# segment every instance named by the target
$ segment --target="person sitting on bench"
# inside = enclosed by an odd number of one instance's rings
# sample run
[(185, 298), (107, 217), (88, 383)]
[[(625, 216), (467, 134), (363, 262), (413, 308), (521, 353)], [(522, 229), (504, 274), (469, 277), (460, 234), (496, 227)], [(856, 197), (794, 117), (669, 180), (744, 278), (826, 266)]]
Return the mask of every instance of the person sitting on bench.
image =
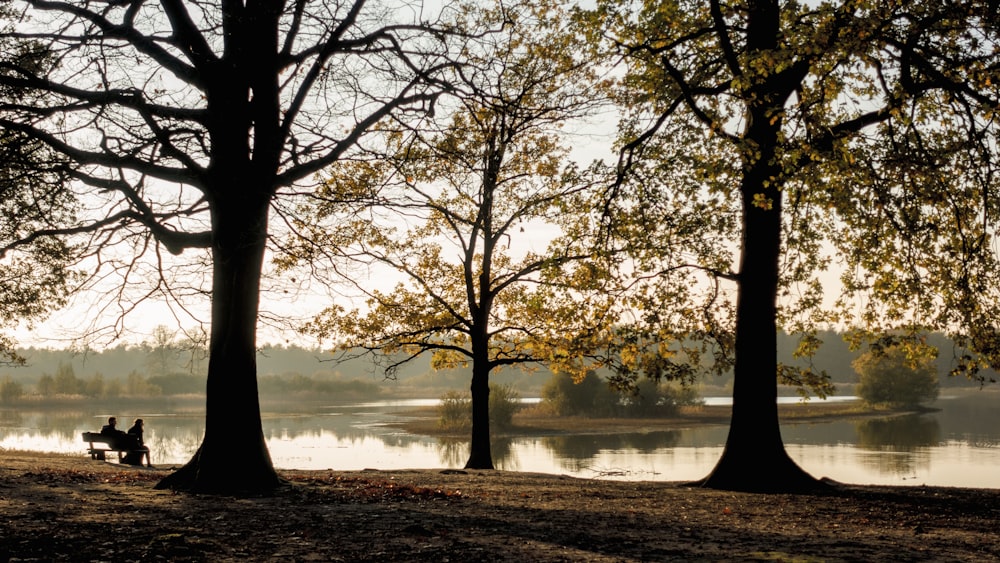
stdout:
[(126, 434), (135, 441), (135, 448), (126, 455), (122, 462), (134, 465), (142, 465), (142, 459), (145, 455), (147, 467), (152, 467), (149, 447), (144, 446), (143, 433), (144, 423), (143, 419), (139, 418), (134, 421), (132, 428), (131, 426)]
[(117, 421), (116, 417), (113, 416), (108, 418), (108, 424), (104, 425), (101, 429), (100, 434), (107, 436), (112, 436), (120, 438), (127, 436), (126, 432), (120, 430), (116, 428)]

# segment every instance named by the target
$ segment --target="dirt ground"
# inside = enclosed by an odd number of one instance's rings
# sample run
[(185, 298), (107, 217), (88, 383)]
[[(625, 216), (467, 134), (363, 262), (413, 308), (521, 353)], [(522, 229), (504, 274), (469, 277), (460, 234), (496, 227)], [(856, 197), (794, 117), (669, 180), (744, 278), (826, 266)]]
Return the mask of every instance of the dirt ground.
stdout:
[(925, 487), (875, 487), (841, 486), (828, 493), (809, 495), (765, 495), (722, 492), (656, 482), (623, 482), (495, 471), (418, 470), (388, 471), (282, 471), (289, 484), (272, 497), (238, 498), (182, 494), (152, 488), (170, 468), (140, 469), (80, 457), (2, 451), (0, 462), (0, 561), (352, 561), (521, 562), (588, 561), (1000, 561), (1000, 491)]

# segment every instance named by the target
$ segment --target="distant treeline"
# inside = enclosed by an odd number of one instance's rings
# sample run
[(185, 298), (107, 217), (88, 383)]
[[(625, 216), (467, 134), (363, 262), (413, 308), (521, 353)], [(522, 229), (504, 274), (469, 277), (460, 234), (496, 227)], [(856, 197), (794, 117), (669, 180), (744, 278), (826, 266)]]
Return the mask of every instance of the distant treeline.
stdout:
[[(99, 351), (28, 348), (19, 351), (27, 360), (27, 366), (9, 368), (0, 373), (0, 400), (10, 401), (13, 397), (71, 395), (102, 397), (172, 396), (205, 393), (205, 351), (163, 340), (159, 345), (123, 345)], [(322, 350), (295, 346), (269, 345), (260, 349), (257, 358), (261, 396), (299, 397), (373, 397), (382, 394), (436, 397), (446, 390), (467, 388), (470, 374), (464, 369), (433, 371), (428, 357), (403, 364), (396, 372), (394, 380), (386, 380), (379, 367), (367, 356), (344, 360)], [(818, 335), (823, 343), (811, 359), (794, 359), (791, 354), (798, 346), (798, 336), (781, 334), (778, 341), (780, 362), (792, 365), (810, 365), (817, 370), (825, 370), (835, 383), (848, 384), (858, 382), (851, 364), (864, 350), (851, 351), (839, 332), (822, 330)], [(524, 396), (537, 396), (552, 374), (546, 370), (526, 371), (508, 369), (493, 376), (495, 382), (510, 385)], [(946, 377), (961, 352), (943, 334), (930, 334), (927, 343), (938, 348), (937, 366), (942, 386), (976, 385), (969, 380)], [(707, 378), (705, 384), (726, 386), (731, 375)]]
[[(852, 350), (839, 332), (828, 330), (819, 332), (817, 336), (823, 343), (811, 359), (795, 359), (791, 356), (798, 345), (799, 339), (796, 335), (779, 334), (778, 345), (779, 361), (788, 365), (805, 366), (810, 365), (817, 370), (825, 370), (835, 383), (854, 383), (858, 381), (857, 375), (851, 363), (867, 349)], [(965, 351), (958, 348), (951, 340), (941, 333), (931, 333), (926, 336), (926, 343), (938, 349), (938, 356), (935, 363), (942, 387), (961, 386), (978, 386), (978, 383), (962, 377), (948, 377), (949, 372), (957, 365), (957, 358)], [(995, 376), (994, 370), (985, 370), (984, 375)]]
[[(136, 371), (130, 372), (124, 379), (106, 378), (99, 372), (86, 377), (77, 377), (72, 366), (68, 364), (60, 364), (54, 375), (42, 374), (33, 386), (13, 379), (9, 374), (0, 378), (0, 402), (7, 404), (29, 399), (40, 400), (79, 397), (91, 399), (107, 399), (172, 397), (188, 395), (200, 395), (205, 392), (206, 376), (178, 373), (148, 377)], [(321, 374), (306, 376), (299, 374), (259, 376), (259, 389), (262, 396), (292, 400), (305, 398), (353, 400), (378, 397), (384, 390), (376, 383), (356, 379), (344, 380), (326, 378)]]
[[(26, 366), (7, 369), (0, 373), (7, 373), (18, 380), (33, 381), (45, 373), (54, 374), (61, 364), (71, 366), (77, 374), (84, 375), (99, 373), (110, 379), (123, 379), (135, 371), (150, 376), (180, 373), (192, 375), (204, 375), (207, 370), (207, 351), (184, 349), (170, 345), (152, 346), (148, 344), (130, 345), (125, 344), (101, 350), (86, 350), (39, 348), (25, 348), (17, 351), (28, 361)], [(330, 361), (332, 356), (319, 350), (293, 346), (265, 346), (257, 355), (258, 371), (261, 375), (277, 375), (287, 373), (299, 373), (309, 375), (321, 371), (339, 373), (346, 370)]]

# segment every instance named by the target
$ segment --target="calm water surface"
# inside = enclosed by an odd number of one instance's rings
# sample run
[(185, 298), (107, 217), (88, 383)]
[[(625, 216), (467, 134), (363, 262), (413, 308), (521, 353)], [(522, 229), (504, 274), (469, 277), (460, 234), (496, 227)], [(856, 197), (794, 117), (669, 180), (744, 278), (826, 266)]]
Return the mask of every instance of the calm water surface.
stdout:
[[(1000, 488), (1000, 394), (987, 392), (941, 399), (933, 406), (941, 410), (925, 414), (871, 419), (782, 425), (782, 433), (789, 455), (811, 474), (851, 483), (960, 486)], [(386, 401), (380, 402), (322, 407), (305, 414), (264, 414), (263, 427), (273, 460), (278, 468), (339, 470), (462, 467), (468, 454), (468, 442), (414, 435), (385, 426), (401, 408), (435, 401)], [(653, 432), (522, 437), (494, 440), (493, 453), (498, 469), (618, 479), (677, 481), (706, 476), (719, 458), (728, 430), (724, 425)], [(143, 417), (154, 464), (164, 466), (186, 463), (200, 443), (204, 430), (203, 415), (162, 412), (47, 412), (0, 409), (0, 448), (85, 454), (80, 432), (98, 429), (110, 413), (129, 424), (134, 417)]]

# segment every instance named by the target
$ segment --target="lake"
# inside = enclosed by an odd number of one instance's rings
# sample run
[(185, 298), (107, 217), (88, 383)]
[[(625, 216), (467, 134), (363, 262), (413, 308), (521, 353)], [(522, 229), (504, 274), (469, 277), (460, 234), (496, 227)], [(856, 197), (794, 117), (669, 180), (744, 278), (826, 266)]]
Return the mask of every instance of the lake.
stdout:
[[(782, 424), (782, 434), (790, 456), (812, 475), (856, 484), (929, 485), (1000, 488), (1000, 394), (991, 391), (950, 396), (946, 393), (932, 406), (940, 410), (924, 414), (815, 423)], [(415, 401), (387, 401), (318, 407), (307, 413), (264, 413), (263, 428), (275, 467), (289, 469), (331, 469), (340, 470), (463, 467), (468, 454), (468, 441), (419, 436), (386, 426), (401, 409), (435, 403), (434, 399)], [(494, 441), (493, 452), (497, 469), (571, 475), (590, 478), (673, 481), (693, 480), (705, 476), (719, 459), (728, 430), (726, 426), (705, 426), (667, 431), (503, 438)], [(100, 412), (63, 408), (47, 411), (31, 411), (0, 408), (0, 448), (79, 454), (85, 456), (86, 446), (79, 437), (83, 431), (98, 430), (109, 415), (116, 415), (126, 429), (137, 416), (146, 420), (146, 442), (151, 448), (155, 466), (183, 465), (199, 446), (205, 427), (202, 414), (167, 412)], [(726, 398), (708, 398), (709, 403), (725, 402)]]

